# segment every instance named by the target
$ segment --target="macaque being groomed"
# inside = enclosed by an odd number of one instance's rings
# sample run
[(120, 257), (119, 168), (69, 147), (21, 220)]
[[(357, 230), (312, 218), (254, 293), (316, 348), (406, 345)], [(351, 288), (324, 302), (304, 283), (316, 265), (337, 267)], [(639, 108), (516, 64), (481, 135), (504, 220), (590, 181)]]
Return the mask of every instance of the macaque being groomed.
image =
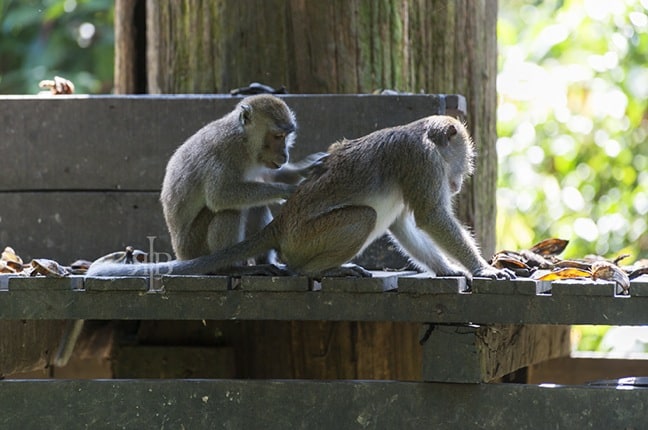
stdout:
[(192, 260), (140, 265), (116, 265), (98, 266), (91, 269), (88, 275), (145, 275), (150, 273), (197, 274), (215, 273), (243, 259), (256, 256), (273, 249), (278, 252), (289, 272), (320, 278), (324, 276), (368, 276), (368, 272), (358, 266), (345, 264), (361, 252), (372, 242), (386, 232), (397, 242), (401, 250), (423, 269), (442, 275), (507, 279), (514, 276), (510, 271), (494, 269), (481, 257), (476, 242), (456, 218), (452, 209), (452, 196), (460, 191), (464, 178), (472, 173), (474, 153), (471, 138), (462, 123), (448, 116), (431, 116), (405, 125), (380, 130), (358, 139), (341, 141), (330, 146), (327, 157), (321, 161), (316, 174), (303, 181), (280, 209), (275, 219), (261, 231), (238, 244)]

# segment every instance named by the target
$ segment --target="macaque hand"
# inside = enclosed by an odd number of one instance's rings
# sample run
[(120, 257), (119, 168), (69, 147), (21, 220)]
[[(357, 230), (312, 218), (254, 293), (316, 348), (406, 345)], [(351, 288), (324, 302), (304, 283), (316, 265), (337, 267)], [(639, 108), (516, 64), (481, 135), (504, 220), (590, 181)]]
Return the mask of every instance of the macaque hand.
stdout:
[(516, 278), (516, 276), (514, 272), (508, 269), (497, 269), (493, 267), (488, 266), (479, 269), (473, 273), (474, 278), (475, 277), (489, 278), (493, 279), (508, 280)]
[(299, 184), (304, 178), (312, 176), (319, 176), (318, 171), (322, 169), (323, 161), (329, 154), (322, 152), (317, 153), (311, 154), (298, 162), (294, 163), (289, 163), (274, 171), (266, 172), (266, 180), (272, 182), (278, 182), (288, 184)]
[(324, 152), (318, 152), (309, 155), (303, 159), (298, 162), (294, 164), (295, 171), (304, 178), (312, 176), (319, 176), (318, 172), (323, 166), (324, 162), (328, 156), (328, 153)]

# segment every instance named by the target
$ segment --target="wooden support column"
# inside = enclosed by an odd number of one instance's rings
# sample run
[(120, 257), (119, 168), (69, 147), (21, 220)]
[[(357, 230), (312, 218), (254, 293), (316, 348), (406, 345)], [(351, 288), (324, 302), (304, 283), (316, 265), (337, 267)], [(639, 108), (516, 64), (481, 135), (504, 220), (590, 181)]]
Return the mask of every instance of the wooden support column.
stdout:
[(474, 325), (429, 325), (424, 334), (425, 342), (423, 346), (423, 381), (471, 383), (488, 382), (513, 372), (524, 367), (550, 359), (569, 355), (570, 348), (569, 335), (569, 326), (500, 324), (480, 326)]

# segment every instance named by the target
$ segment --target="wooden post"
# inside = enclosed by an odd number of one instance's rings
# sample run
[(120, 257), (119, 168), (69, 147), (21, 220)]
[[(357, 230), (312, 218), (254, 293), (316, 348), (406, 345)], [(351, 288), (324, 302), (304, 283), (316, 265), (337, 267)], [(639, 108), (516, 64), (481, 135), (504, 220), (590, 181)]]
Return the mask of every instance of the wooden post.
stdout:
[[(511, 373), (519, 369), (550, 359), (569, 355), (569, 326), (498, 324), (480, 326), (451, 324), (429, 326), (425, 336), (426, 340), (423, 346), (423, 380), (437, 382), (473, 383), (488, 382)], [(562, 332), (561, 336), (555, 335)]]

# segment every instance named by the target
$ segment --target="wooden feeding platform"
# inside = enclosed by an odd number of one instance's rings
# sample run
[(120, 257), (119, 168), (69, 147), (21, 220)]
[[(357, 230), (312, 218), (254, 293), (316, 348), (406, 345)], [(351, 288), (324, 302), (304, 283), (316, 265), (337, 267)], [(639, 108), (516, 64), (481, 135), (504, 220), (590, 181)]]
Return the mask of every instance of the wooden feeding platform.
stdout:
[(453, 423), (461, 427), (532, 428), (549, 423), (552, 427), (597, 425), (614, 426), (642, 422), (648, 417), (644, 405), (648, 391), (641, 388), (577, 385), (568, 386), (486, 383), (525, 366), (564, 354), (557, 339), (539, 334), (553, 324), (600, 324), (621, 325), (646, 323), (648, 302), (648, 276), (641, 277), (631, 283), (631, 296), (617, 296), (612, 282), (539, 282), (523, 279), (511, 281), (474, 280), (473, 292), (465, 292), (465, 280), (458, 278), (429, 278), (409, 273), (376, 272), (373, 279), (324, 278), (320, 284), (303, 277), (198, 277), (164, 276), (157, 278), (4, 278), (0, 293), (0, 319), (5, 320), (132, 319), (303, 320), (403, 321), (421, 323), (423, 365), (421, 382), (395, 381), (240, 380), (224, 379), (177, 380), (8, 380), (0, 383), (0, 401), (13, 413), (0, 416), (0, 422), (8, 428), (18, 426), (27, 415), (42, 424), (75, 427), (80, 415), (109, 426), (145, 427), (172, 424), (189, 428), (204, 427), (211, 423), (242, 428), (300, 428), (306, 426), (348, 428), (361, 428), (368, 422), (377, 428), (413, 428), (441, 426)]
[[(157, 347), (132, 345), (128, 349), (132, 361), (140, 357), (139, 371), (113, 379), (7, 379), (0, 382), (0, 428), (339, 428), (604, 428), (641, 428), (648, 420), (648, 392), (630, 381), (605, 386), (501, 383), (501, 378), (520, 369), (569, 355), (569, 324), (648, 325), (648, 277), (632, 280), (629, 297), (617, 295), (614, 284), (602, 282), (542, 282), (526, 279), (503, 281), (475, 279), (469, 292), (463, 278), (439, 278), (403, 271), (374, 271), (374, 277), (363, 279), (326, 278), (318, 282), (305, 277), (156, 276), (128, 278), (86, 278), (78, 276), (59, 278), (0, 276), (0, 376), (47, 366), (72, 321), (171, 321), (172, 325), (198, 321), (252, 322), (373, 323), (414, 324), (418, 336), (406, 353), (416, 357), (421, 369), (415, 378), (318, 378), (314, 379), (189, 377), (158, 378), (144, 371), (155, 358)], [(25, 260), (46, 257), (66, 264), (79, 258), (93, 259), (129, 245), (145, 250), (171, 252), (158, 198), (165, 166), (173, 150), (199, 127), (231, 110), (238, 99), (227, 96), (107, 96), (21, 97), (0, 97), (0, 127), (1, 172), (0, 244), (13, 246)], [(379, 128), (405, 123), (432, 114), (466, 115), (464, 98), (454, 95), (361, 96), (355, 95), (297, 95), (285, 97), (299, 121), (298, 141), (292, 153), (295, 161), (343, 137), (355, 138)], [(360, 263), (373, 268), (404, 267), (404, 261), (383, 241), (370, 248)], [(280, 361), (271, 339), (249, 338), (251, 344), (264, 340), (266, 362)], [(316, 343), (327, 344), (321, 339), (295, 338), (291, 350), (301, 352)], [(210, 348), (196, 347), (185, 359), (211, 362)], [(384, 341), (384, 355), (392, 357), (399, 345)], [(365, 358), (362, 366), (379, 365)]]

